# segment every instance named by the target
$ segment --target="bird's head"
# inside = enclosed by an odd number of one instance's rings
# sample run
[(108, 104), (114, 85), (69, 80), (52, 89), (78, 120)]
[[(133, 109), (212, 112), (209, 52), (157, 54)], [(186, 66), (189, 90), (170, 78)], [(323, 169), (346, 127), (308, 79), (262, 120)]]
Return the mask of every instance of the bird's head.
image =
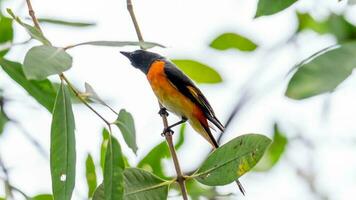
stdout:
[(148, 73), (150, 66), (154, 61), (159, 59), (163, 59), (163, 57), (161, 55), (151, 52), (143, 50), (138, 50), (131, 52), (127, 52), (121, 51), (120, 53), (127, 57), (131, 62), (131, 63), (134, 67), (139, 69), (146, 74)]

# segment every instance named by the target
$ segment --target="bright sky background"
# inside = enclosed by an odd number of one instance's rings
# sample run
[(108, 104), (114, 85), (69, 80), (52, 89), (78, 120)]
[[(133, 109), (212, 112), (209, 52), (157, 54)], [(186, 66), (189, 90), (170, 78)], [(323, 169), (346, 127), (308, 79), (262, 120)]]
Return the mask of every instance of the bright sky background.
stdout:
[[(145, 40), (157, 42), (166, 45), (166, 49), (155, 48), (151, 50), (173, 58), (187, 58), (197, 60), (210, 65), (220, 72), (224, 80), (223, 84), (213, 85), (199, 85), (213, 106), (219, 118), (224, 122), (241, 93), (241, 89), (247, 82), (258, 96), (244, 108), (243, 112), (226, 133), (224, 142), (239, 135), (253, 132), (271, 136), (273, 122), (279, 122), (281, 129), (291, 138), (299, 134), (312, 140), (317, 147), (311, 154), (302, 143), (292, 142), (281, 162), (268, 173), (249, 173), (241, 178), (247, 190), (246, 200), (268, 199), (285, 200), (315, 199), (307, 186), (296, 174), (291, 166), (290, 162), (309, 170), (309, 156), (314, 161), (317, 189), (336, 200), (349, 200), (356, 195), (356, 134), (355, 115), (356, 111), (355, 74), (351, 75), (332, 95), (323, 95), (302, 101), (296, 101), (285, 98), (283, 94), (287, 84), (286, 73), (294, 64), (318, 50), (335, 43), (335, 39), (329, 35), (320, 36), (312, 32), (307, 32), (298, 37), (296, 41), (280, 48), (279, 44), (284, 44), (296, 29), (297, 21), (294, 10), (311, 10), (316, 17), (321, 18), (326, 16), (331, 8), (337, 12), (345, 10), (345, 2), (339, 3), (335, 0), (302, 0), (291, 8), (274, 16), (253, 19), (256, 7), (256, 0), (222, 0), (218, 1), (202, 0), (133, 0), (136, 14)], [(130, 158), (130, 163), (135, 164), (154, 146), (164, 139), (160, 135), (162, 128), (157, 102), (143, 74), (129, 65), (128, 60), (119, 54), (119, 50), (134, 50), (135, 48), (114, 48), (82, 46), (68, 51), (74, 58), (73, 68), (65, 74), (80, 88), (84, 88), (84, 82), (90, 83), (101, 97), (117, 110), (123, 108), (132, 113), (135, 119), (139, 151), (137, 157), (124, 145), (123, 150)], [(98, 25), (91, 28), (70, 28), (52, 25), (43, 25), (44, 33), (57, 47), (92, 40), (136, 40), (136, 35), (127, 11), (125, 0), (108, 0), (104, 1), (82, 0), (33, 0), (33, 5), (38, 17), (49, 17), (73, 20), (94, 21)], [(43, 158), (14, 125), (8, 125), (5, 133), (0, 140), (0, 153), (10, 170), (11, 183), (31, 195), (51, 192), (49, 161)], [(5, 96), (13, 99), (6, 108), (10, 117), (20, 121), (27, 131), (49, 150), (49, 144), (51, 115), (30, 97), (4, 73), (0, 73), (0, 86), (5, 89)], [(89, 151), (98, 164), (103, 123), (85, 107), (76, 105), (74, 109), (76, 121), (77, 159), (77, 176), (76, 187), (73, 199), (84, 199), (87, 193), (84, 172), (85, 157)], [(247, 36), (261, 46), (253, 53), (245, 53), (232, 50), (223, 52), (211, 49), (208, 45), (215, 37), (224, 32), (236, 32)], [(184, 172), (196, 168), (209, 150), (209, 144), (189, 128), (184, 147), (179, 155)], [(7, 0), (2, 9), (12, 8), (15, 13), (23, 17), (28, 16), (23, 0)], [(37, 42), (28, 45), (14, 48), (6, 57), (22, 62), (26, 51)], [(15, 41), (27, 40), (27, 36), (22, 28), (16, 25), (17, 33)], [(114, 120), (115, 116), (102, 106), (94, 106), (109, 119)], [(356, 23), (356, 6), (347, 10), (348, 19)], [(220, 187), (223, 192), (237, 192), (235, 185)], [(330, 103), (327, 114), (322, 113), (328, 99)], [(115, 135), (122, 140), (119, 130), (115, 129)], [(253, 76), (257, 70), (262, 71), (259, 77)], [(170, 122), (174, 122), (178, 118), (170, 117)], [(4, 192), (0, 183), (0, 197)], [(59, 82), (58, 78), (54, 76), (50, 79)], [(171, 161), (167, 160), (167, 165), (171, 165)]]

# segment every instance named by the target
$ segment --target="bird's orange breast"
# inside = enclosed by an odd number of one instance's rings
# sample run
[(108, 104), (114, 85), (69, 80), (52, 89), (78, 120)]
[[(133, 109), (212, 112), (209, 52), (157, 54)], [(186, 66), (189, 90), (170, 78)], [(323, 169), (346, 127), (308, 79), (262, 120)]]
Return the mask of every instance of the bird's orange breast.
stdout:
[(147, 78), (155, 94), (158, 98), (161, 103), (169, 110), (179, 115), (189, 118), (193, 116), (193, 114), (195, 118), (200, 111), (199, 107), (195, 105), (192, 101), (181, 93), (179, 91), (168, 79), (164, 71), (165, 62), (159, 60), (152, 63), (151, 67), (147, 74)]

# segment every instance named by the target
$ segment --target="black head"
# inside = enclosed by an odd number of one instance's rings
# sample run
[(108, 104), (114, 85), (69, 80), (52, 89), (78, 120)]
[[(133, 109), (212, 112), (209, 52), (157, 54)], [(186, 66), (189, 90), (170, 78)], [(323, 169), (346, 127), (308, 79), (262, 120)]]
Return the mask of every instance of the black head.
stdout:
[(131, 63), (134, 67), (139, 69), (146, 74), (148, 73), (150, 66), (155, 60), (159, 59), (163, 59), (163, 57), (161, 55), (151, 52), (143, 50), (135, 50), (137, 51), (129, 52), (125, 52), (121, 51), (120, 53), (127, 57), (131, 62)]

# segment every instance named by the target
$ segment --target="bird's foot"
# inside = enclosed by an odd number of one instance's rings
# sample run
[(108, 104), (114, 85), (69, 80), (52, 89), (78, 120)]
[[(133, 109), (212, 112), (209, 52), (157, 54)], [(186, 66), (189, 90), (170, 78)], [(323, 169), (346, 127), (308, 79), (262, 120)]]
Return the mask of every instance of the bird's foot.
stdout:
[(168, 113), (166, 108), (164, 107), (160, 108), (160, 109), (158, 113), (159, 115), (163, 117), (164, 116), (168, 117), (169, 115), (169, 113)]
[(164, 129), (161, 135), (163, 137), (167, 136), (168, 135), (173, 135), (174, 133), (173, 129), (172, 131), (170, 127), (168, 127)]

